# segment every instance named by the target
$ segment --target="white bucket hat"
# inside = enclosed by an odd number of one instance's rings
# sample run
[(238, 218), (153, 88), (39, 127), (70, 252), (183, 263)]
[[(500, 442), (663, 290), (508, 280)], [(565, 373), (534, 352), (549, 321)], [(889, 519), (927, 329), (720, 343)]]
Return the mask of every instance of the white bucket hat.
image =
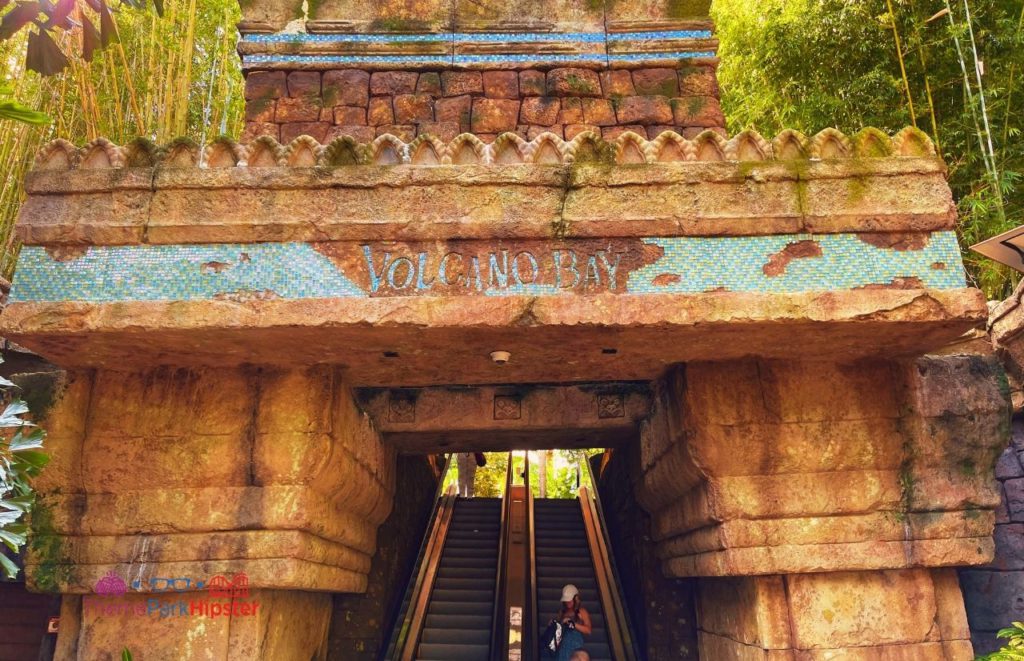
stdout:
[(575, 597), (579, 595), (579, 592), (575, 585), (568, 584), (563, 587), (561, 598), (561, 602), (571, 602)]

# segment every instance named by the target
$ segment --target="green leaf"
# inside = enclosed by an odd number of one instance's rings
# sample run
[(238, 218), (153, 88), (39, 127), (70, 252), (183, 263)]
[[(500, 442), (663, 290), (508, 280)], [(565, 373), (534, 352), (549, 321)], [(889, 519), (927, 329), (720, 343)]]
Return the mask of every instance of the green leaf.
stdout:
[(9, 510), (17, 510), (23, 512), (27, 512), (32, 506), (34, 502), (34, 496), (30, 494), (0, 500), (0, 507), (3, 507)]
[(8, 579), (12, 579), (16, 578), (20, 570), (12, 561), (0, 552), (0, 567), (2, 567), (4, 572)]
[[(7, 119), (33, 125), (47, 125), (51, 123), (51, 118), (42, 112), (35, 111), (14, 101), (5, 101), (0, 103), (0, 119)], [(0, 385), (9, 386), (15, 385), (3, 378), (4, 383), (0, 383)]]
[(123, 648), (121, 655), (121, 661), (133, 661), (133, 657), (131, 653), (128, 648)]
[(46, 466), (49, 461), (49, 457), (47, 454), (33, 450), (26, 450), (15, 453), (16, 459), (30, 466), (40, 469)]
[(21, 547), (26, 543), (26, 535), (13, 533), (8, 529), (4, 529), (0, 528), (0, 540), (13, 552), (17, 553)]
[(18, 452), (26, 450), (41, 448), (45, 437), (45, 433), (42, 429), (35, 428), (27, 436), (20, 430), (13, 435), (9, 448), (13, 452)]

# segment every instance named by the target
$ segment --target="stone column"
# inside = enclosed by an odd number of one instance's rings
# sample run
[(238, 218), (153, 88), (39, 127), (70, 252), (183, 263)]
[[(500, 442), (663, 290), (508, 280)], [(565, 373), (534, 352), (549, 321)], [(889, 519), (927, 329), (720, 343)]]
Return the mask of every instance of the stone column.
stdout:
[(331, 610), (330, 592), (365, 591), (378, 526), (392, 509), (395, 457), (380, 441), (368, 417), (357, 408), (337, 369), (319, 368), (156, 369), (138, 374), (106, 370), (65, 374), (42, 401), (52, 463), (39, 481), (42, 506), (34, 516), (35, 533), (25, 567), (32, 588), (80, 596), (65, 599), (59, 643), (62, 658), (115, 659), (126, 646), (137, 659), (323, 659)]
[(807, 362), (747, 362), (692, 364), (672, 374), (661, 387), (655, 415), (642, 428), (640, 502), (652, 515), (653, 534), (667, 576), (700, 576), (698, 617), (702, 658), (857, 658), (972, 658), (971, 646), (955, 572), (947, 567), (981, 564), (991, 559), (994, 510), (999, 501), (991, 469), (1008, 433), (1009, 411), (1004, 377), (995, 360), (973, 356), (898, 362), (879, 360), (846, 364)]

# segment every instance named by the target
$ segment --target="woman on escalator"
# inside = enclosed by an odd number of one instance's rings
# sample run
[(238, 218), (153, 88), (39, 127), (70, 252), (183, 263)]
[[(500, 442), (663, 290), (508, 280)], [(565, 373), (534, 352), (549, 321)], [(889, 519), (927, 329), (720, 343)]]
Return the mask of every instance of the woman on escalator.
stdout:
[(584, 635), (590, 635), (592, 631), (592, 625), (589, 612), (582, 607), (578, 589), (573, 584), (566, 584), (562, 591), (560, 611), (555, 621), (562, 623), (562, 634), (561, 643), (558, 649), (557, 661), (569, 661), (574, 652), (584, 647)]

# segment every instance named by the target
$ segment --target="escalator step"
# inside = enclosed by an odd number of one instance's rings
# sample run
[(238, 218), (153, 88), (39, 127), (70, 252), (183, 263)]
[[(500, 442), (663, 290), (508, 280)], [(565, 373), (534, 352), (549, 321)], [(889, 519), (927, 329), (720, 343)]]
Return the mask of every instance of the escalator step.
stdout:
[(483, 614), (479, 614), (480, 604), (475, 604), (477, 609), (476, 613), (470, 614), (439, 614), (429, 615), (426, 617), (425, 626), (432, 629), (442, 628), (449, 629), (462, 629), (490, 631), (492, 619), (492, 613)]
[(491, 635), (488, 622), (484, 628), (446, 628), (440, 629), (428, 628), (423, 631), (421, 642), (421, 647), (426, 644), (484, 645), (488, 645)]
[(457, 590), (478, 591), (482, 589), (490, 588), (494, 588), (494, 577), (490, 580), (482, 580), (477, 578), (449, 577), (444, 577), (436, 579), (434, 586), (434, 590)]
[(452, 589), (434, 588), (431, 598), (432, 601), (447, 602), (465, 602), (486, 603), (490, 600), (493, 604), (493, 590), (484, 591), (475, 589)]
[(487, 661), (490, 649), (489, 644), (476, 645), (434, 644), (420, 644), (417, 656), (418, 661)]
[(480, 613), (481, 601), (463, 602), (448, 602), (432, 601), (428, 608), (428, 617), (435, 615), (443, 616), (452, 615), (476, 615)]

